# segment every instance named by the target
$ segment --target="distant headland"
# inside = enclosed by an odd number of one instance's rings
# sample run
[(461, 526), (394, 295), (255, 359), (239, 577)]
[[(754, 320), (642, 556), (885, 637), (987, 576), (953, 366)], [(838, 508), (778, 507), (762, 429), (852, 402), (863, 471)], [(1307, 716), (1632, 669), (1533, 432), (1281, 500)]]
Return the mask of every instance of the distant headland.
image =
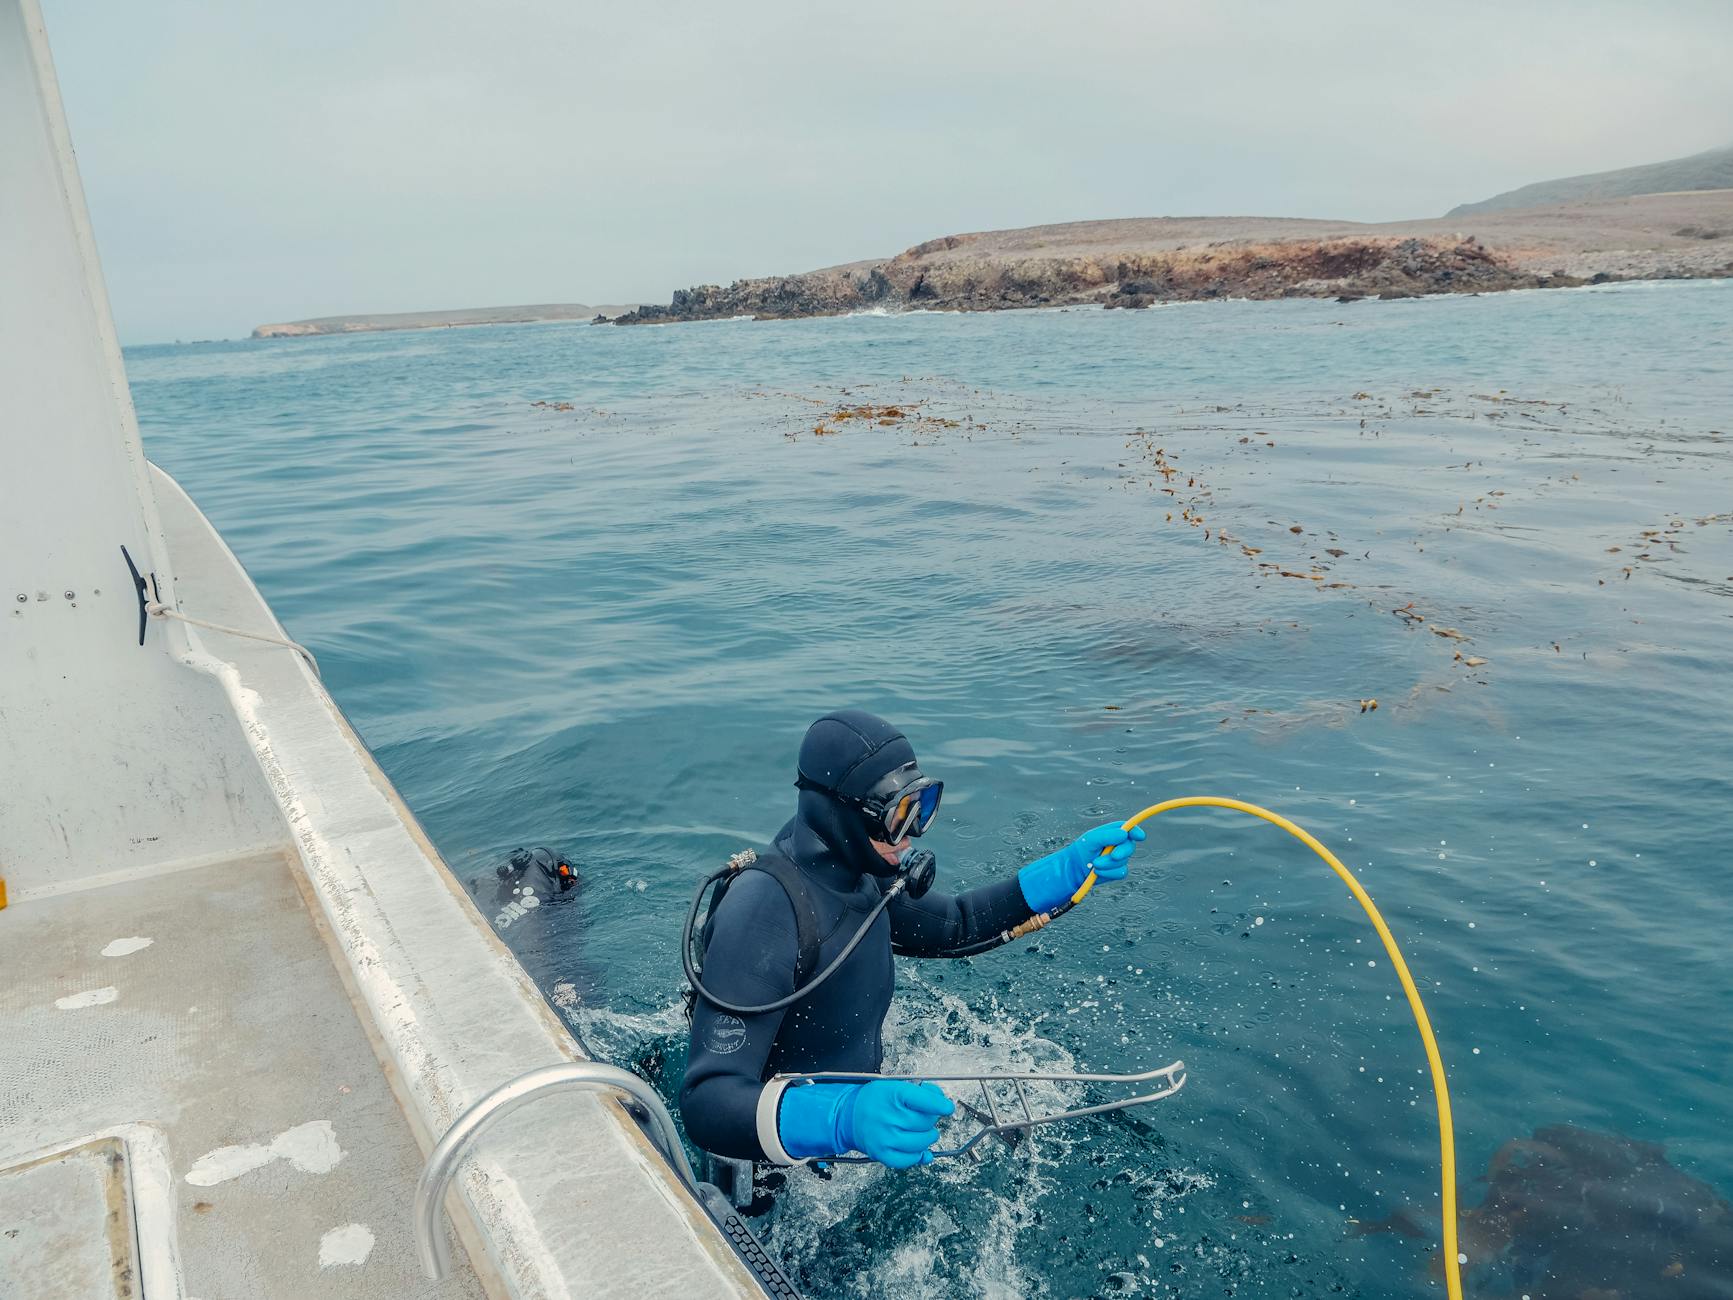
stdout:
[(1483, 213), (1652, 194), (1733, 189), (1733, 145), (1669, 161), (1535, 183), (1477, 202), (1459, 205), (1445, 214), (1448, 219)]
[(448, 328), (503, 324), (611, 319), (634, 309), (631, 304), (596, 306), (578, 303), (563, 303), (449, 310), (324, 317), (281, 323), (260, 325), (252, 331), (252, 339), (266, 339), (382, 331)]

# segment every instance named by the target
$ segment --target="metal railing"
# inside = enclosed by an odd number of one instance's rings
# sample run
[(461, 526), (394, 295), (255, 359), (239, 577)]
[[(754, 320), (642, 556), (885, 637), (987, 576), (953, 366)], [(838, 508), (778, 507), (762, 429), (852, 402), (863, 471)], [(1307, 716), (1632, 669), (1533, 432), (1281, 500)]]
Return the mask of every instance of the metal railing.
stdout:
[(535, 1069), (487, 1093), (461, 1114), (431, 1152), (417, 1186), (414, 1211), (418, 1258), (427, 1277), (438, 1282), (450, 1272), (450, 1251), (439, 1221), (446, 1192), (469, 1143), (490, 1123), (549, 1093), (576, 1086), (611, 1088), (626, 1094), (647, 1112), (656, 1143), (689, 1190), (698, 1185), (666, 1106), (647, 1082), (626, 1070), (595, 1062), (572, 1062)]

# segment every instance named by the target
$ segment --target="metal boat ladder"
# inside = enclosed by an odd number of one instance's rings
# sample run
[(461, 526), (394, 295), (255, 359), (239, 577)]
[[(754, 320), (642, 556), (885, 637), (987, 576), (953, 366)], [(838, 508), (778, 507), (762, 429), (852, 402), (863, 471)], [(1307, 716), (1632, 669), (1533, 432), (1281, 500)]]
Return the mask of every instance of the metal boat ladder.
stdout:
[(496, 1120), (545, 1095), (571, 1087), (610, 1088), (626, 1095), (628, 1113), (647, 1126), (649, 1135), (688, 1191), (698, 1200), (771, 1300), (800, 1300), (800, 1296), (717, 1189), (696, 1179), (668, 1110), (652, 1087), (636, 1074), (608, 1064), (584, 1060), (537, 1068), (494, 1089), (464, 1111), (432, 1150), (417, 1186), (414, 1208), (417, 1253), (426, 1276), (438, 1282), (450, 1269), (449, 1247), (440, 1225), (440, 1213), (449, 1185), (474, 1138)]
[(571, 1087), (613, 1088), (627, 1095), (648, 1117), (652, 1137), (687, 1188), (696, 1194), (698, 1185), (669, 1113), (648, 1082), (625, 1070), (598, 1062), (572, 1062), (538, 1068), (493, 1089), (464, 1111), (432, 1150), (416, 1188), (414, 1215), (418, 1256), (426, 1276), (435, 1281), (445, 1278), (450, 1268), (449, 1248), (438, 1222), (446, 1191), (470, 1143), (492, 1122), (545, 1095)]

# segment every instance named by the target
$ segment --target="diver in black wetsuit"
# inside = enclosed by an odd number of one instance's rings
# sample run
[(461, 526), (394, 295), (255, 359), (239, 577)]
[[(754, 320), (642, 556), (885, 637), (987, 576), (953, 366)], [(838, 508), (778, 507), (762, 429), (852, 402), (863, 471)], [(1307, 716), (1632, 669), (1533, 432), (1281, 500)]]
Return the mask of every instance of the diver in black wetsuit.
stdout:
[(531, 849), (517, 848), (511, 854), (507, 862), (496, 867), (493, 877), (478, 876), (471, 879), (469, 889), (484, 913), (490, 917), (496, 929), (502, 933), (531, 917), (540, 915), (537, 909), (576, 887), (579, 881), (576, 868), (563, 857), (544, 847)]
[(934, 1084), (892, 1080), (788, 1085), (770, 1080), (780, 1073), (877, 1072), (882, 1060), (882, 1027), (894, 989), (893, 954), (922, 957), (964, 956), (1008, 939), (1019, 926), (1067, 901), (1094, 867), (1101, 880), (1121, 879), (1140, 831), (1105, 825), (1007, 879), (956, 896), (900, 890), (835, 972), (783, 1010), (741, 1015), (716, 1005), (716, 999), (748, 1009), (790, 997), (839, 957), (896, 879), (908, 836), (923, 833), (937, 809), (943, 785), (920, 774), (912, 746), (899, 730), (869, 713), (847, 709), (827, 715), (809, 728), (798, 755), (798, 811), (748, 869), (736, 870), (706, 924), (701, 989), (694, 1002), (688, 1066), (679, 1100), (689, 1136), (718, 1157), (781, 1164), (856, 1151), (896, 1168), (929, 1162), (938, 1119), (954, 1106)]

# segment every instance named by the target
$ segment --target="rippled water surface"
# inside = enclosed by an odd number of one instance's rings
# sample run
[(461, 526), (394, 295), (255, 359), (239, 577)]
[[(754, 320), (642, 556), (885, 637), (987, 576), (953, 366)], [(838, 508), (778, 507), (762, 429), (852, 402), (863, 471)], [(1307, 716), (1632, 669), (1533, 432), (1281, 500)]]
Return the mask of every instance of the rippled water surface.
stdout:
[[(670, 1077), (679, 1069), (677, 929), (692, 883), (737, 848), (769, 837), (792, 807), (793, 752), (806, 722), (833, 705), (860, 704), (899, 721), (948, 790), (931, 845), (952, 887), (999, 877), (1088, 827), (1180, 793), (1237, 795), (1293, 816), (1343, 855), (1384, 909), (1423, 985), (1453, 1081), (1465, 1205), (1501, 1143), (1559, 1123), (1665, 1144), (1682, 1177), (1733, 1190), (1730, 850), (1733, 846), (1733, 283), (1704, 283), (1342, 306), (1316, 302), (613, 329), (543, 326), (135, 349), (126, 359), (148, 447), (220, 527), (459, 874), (486, 872), (515, 844), (550, 843), (577, 856), (586, 885), (507, 935), (542, 986), (597, 1048)], [(964, 963), (902, 964), (892, 1054), (907, 1068), (1025, 1063), (1127, 1071), (1185, 1058), (1191, 1084), (1138, 1118), (1082, 1122), (973, 1164), (796, 1178), (764, 1231), (812, 1295), (1409, 1295), (1442, 1290), (1427, 1269), (1438, 1227), (1435, 1128), (1418, 1036), (1374, 933), (1328, 869), (1275, 829), (1228, 813), (1187, 811), (1158, 819), (1132, 873), (1032, 940)], [(1579, 1226), (1632, 1247), (1599, 1266), (1618, 1295), (1662, 1294), (1649, 1248), (1672, 1227), (1612, 1174)], [(1474, 1291), (1555, 1295), (1567, 1247), (1482, 1226), (1467, 1238)], [(1673, 1295), (1721, 1276), (1700, 1247), (1661, 1244)], [(1401, 1210), (1421, 1235), (1354, 1232)], [(862, 404), (897, 407), (889, 423), (834, 415)]]

